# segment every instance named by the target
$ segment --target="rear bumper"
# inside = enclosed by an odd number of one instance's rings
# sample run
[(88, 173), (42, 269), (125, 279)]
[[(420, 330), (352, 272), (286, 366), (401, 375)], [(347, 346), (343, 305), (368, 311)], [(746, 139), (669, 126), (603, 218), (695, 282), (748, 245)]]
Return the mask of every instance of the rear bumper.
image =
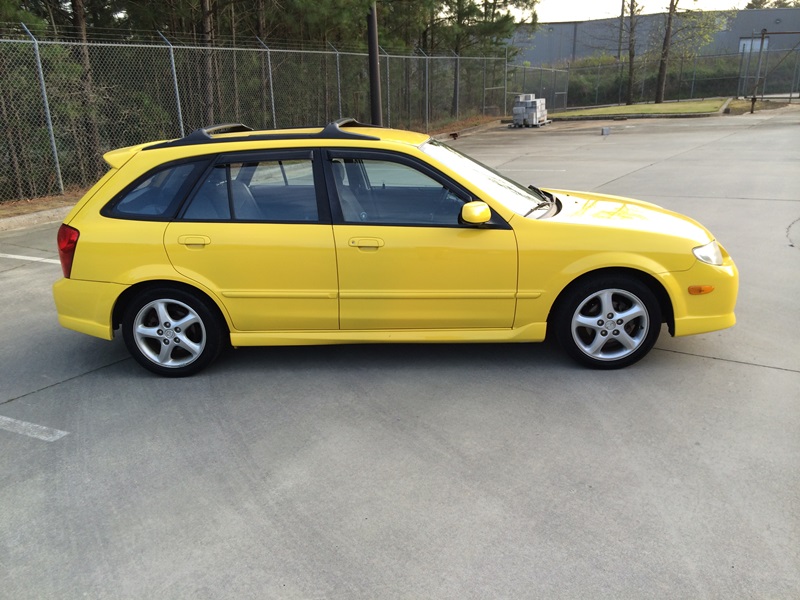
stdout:
[(68, 279), (61, 279), (53, 285), (53, 292), (59, 323), (66, 328), (96, 337), (109, 340), (113, 339), (113, 309), (117, 299), (128, 286), (104, 282), (97, 282)]

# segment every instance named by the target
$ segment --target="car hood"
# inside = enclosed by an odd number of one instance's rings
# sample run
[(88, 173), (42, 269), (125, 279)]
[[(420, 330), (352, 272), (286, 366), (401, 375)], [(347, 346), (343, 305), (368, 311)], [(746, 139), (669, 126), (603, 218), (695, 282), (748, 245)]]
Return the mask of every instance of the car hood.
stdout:
[(698, 245), (702, 245), (711, 241), (713, 237), (708, 230), (691, 218), (648, 202), (616, 196), (565, 190), (547, 190), (557, 196), (562, 204), (562, 210), (550, 219), (561, 222), (596, 226), (612, 229), (652, 233), (690, 240)]

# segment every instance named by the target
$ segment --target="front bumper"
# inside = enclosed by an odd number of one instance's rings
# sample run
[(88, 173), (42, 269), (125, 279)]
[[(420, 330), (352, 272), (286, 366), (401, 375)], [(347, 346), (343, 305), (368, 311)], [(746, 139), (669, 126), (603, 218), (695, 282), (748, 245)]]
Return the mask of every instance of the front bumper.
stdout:
[[(673, 335), (677, 337), (710, 332), (730, 327), (736, 323), (734, 311), (738, 293), (739, 275), (736, 267), (729, 255), (723, 251), (724, 257), (723, 265), (715, 266), (698, 261), (687, 271), (669, 273), (666, 284), (672, 301), (674, 320)], [(688, 291), (690, 286), (708, 286), (713, 286), (714, 290), (708, 294), (692, 295)]]

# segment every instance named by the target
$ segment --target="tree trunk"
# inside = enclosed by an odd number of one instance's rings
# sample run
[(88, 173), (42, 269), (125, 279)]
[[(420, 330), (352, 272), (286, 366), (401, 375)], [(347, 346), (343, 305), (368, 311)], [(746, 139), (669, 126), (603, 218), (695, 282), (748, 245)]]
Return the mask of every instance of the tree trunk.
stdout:
[[(259, 51), (261, 75), (261, 83), (259, 87), (260, 91), (261, 121), (262, 128), (267, 129), (267, 100), (266, 96), (267, 76), (267, 67), (264, 55), (264, 51)], [(257, 37), (263, 41), (265, 37), (266, 26), (265, 13), (265, 5), (264, 0), (258, 0), (257, 5)]]
[[(451, 117), (455, 118), (458, 116), (459, 102), (460, 68), (460, 61), (459, 57), (462, 50), (462, 34), (458, 33), (455, 37), (453, 51), (456, 56), (454, 64), (454, 70), (453, 89), (451, 105)], [(456, 3), (455, 26), (460, 27), (465, 24), (466, 18), (464, 4), (462, 0), (458, 0)]]
[(232, 52), (234, 88), (234, 115), (237, 122), (241, 122), (241, 115), (239, 91), (238, 78), (238, 67), (236, 43), (236, 17), (233, 2), (230, 6), (231, 29), (232, 43), (233, 47)]
[(102, 168), (99, 130), (97, 120), (97, 108), (89, 53), (85, 7), (84, 0), (72, 0), (73, 24), (79, 33), (81, 43), (79, 47), (80, 61), (82, 69), (81, 84), (86, 109), (86, 126), (90, 145), (89, 152), (90, 160), (88, 177), (97, 178), (102, 175)]
[(629, 32), (628, 41), (628, 55), (629, 59), (628, 68), (628, 78), (626, 90), (626, 105), (633, 105), (633, 93), (635, 70), (635, 61), (636, 51), (635, 47), (636, 39), (636, 28), (637, 22), (636, 17), (637, 5), (636, 0), (630, 0)]
[(664, 103), (668, 63), (671, 43), (671, 36), (674, 16), (677, 10), (678, 0), (670, 0), (669, 9), (667, 16), (667, 20), (661, 54), (657, 81), (655, 103)]
[(453, 90), (451, 104), (451, 117), (456, 118), (459, 116), (459, 97), (460, 75), (460, 59), (457, 51), (457, 55), (454, 61), (454, 69)]
[[(16, 145), (17, 140), (22, 138), (14, 134), (16, 127), (12, 127), (6, 108), (6, 102), (4, 96), (4, 92), (5, 88), (0, 88), (0, 117), (7, 140), (7, 146), (14, 176), (14, 182), (16, 185), (17, 195), (17, 199), (21, 199), (25, 197), (24, 191), (22, 186), (23, 176), (18, 157)], [(1, 201), (6, 198), (0, 198)]]
[(205, 90), (204, 109), (204, 113), (205, 125), (213, 125), (215, 121), (214, 114), (214, 84), (213, 51), (212, 47), (213, 39), (213, 16), (211, 4), (211, 0), (201, 0), (202, 23), (201, 42), (204, 48), (204, 86)]

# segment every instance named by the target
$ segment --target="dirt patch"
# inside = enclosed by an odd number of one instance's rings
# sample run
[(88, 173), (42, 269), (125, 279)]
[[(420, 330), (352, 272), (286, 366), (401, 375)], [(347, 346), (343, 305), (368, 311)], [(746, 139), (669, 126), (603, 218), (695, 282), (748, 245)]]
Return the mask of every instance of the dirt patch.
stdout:
[(498, 121), (500, 117), (496, 116), (485, 116), (479, 115), (451, 122), (432, 129), (428, 132), (431, 135), (447, 134), (464, 130), (469, 128), (487, 124)]
[(82, 196), (84, 192), (71, 192), (61, 196), (51, 196), (33, 199), (13, 200), (0, 202), (0, 218), (10, 217), (74, 205)]
[[(729, 111), (725, 114), (738, 115), (742, 115), (751, 111), (751, 100), (747, 99), (734, 99), (729, 103), (728, 107)], [(757, 100), (754, 109), (757, 112), (768, 110), (780, 109), (789, 105), (787, 102), (768, 100)]]

